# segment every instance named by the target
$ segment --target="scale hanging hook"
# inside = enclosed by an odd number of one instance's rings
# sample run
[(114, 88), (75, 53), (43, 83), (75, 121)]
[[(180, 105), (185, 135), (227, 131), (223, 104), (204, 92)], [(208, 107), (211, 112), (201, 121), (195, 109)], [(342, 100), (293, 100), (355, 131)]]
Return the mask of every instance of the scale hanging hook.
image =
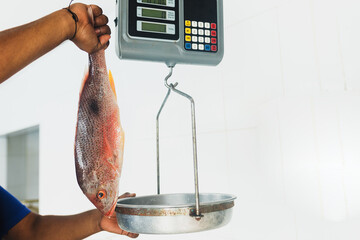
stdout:
[(172, 89), (176, 87), (178, 84), (178, 82), (177, 82), (173, 84), (172, 83), (168, 84), (168, 82), (167, 82), (170, 77), (171, 77), (173, 73), (173, 68), (175, 67), (171, 66), (169, 67), (170, 71), (169, 73), (165, 78), (164, 82), (165, 86), (169, 89)]

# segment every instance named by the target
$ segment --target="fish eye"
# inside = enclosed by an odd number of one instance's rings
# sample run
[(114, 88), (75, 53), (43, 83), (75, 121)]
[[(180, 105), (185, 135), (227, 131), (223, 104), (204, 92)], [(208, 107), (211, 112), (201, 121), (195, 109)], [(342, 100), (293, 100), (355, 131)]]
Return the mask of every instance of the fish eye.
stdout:
[(97, 198), (101, 200), (102, 199), (106, 197), (106, 192), (102, 190), (100, 190), (99, 192), (98, 190), (97, 197)]

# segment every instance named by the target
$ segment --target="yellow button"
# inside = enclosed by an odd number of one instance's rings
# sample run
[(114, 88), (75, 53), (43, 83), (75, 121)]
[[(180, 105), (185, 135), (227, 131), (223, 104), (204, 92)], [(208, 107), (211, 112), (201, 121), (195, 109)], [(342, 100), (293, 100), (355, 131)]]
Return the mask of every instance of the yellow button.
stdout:
[(185, 22), (185, 26), (191, 26), (191, 21), (190, 20), (186, 20)]
[(189, 42), (191, 41), (191, 36), (187, 35), (186, 34), (185, 39), (188, 43)]
[(191, 34), (191, 29), (189, 28), (185, 28), (185, 33), (187, 34)]

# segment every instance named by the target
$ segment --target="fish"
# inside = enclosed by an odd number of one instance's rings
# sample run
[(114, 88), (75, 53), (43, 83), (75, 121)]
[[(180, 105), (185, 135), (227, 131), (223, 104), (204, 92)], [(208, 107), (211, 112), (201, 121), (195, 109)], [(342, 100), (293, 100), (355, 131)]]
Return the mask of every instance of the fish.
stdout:
[(119, 109), (115, 89), (114, 80), (110, 70), (108, 74), (105, 58), (105, 50), (101, 50), (95, 53), (89, 54), (89, 69), (85, 74), (80, 92), (75, 139), (75, 158), (76, 176), (78, 184), (84, 194), (103, 215), (108, 217), (113, 214), (117, 201), (119, 193), (119, 181), (123, 162), (124, 142), (124, 132), (121, 125)]

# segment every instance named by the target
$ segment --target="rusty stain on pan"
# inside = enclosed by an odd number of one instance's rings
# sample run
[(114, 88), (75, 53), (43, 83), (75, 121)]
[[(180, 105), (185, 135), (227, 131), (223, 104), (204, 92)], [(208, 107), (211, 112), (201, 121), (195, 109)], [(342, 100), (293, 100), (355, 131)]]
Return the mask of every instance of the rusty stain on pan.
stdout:
[[(169, 208), (132, 208), (120, 207), (116, 207), (115, 211), (121, 214), (131, 215), (144, 216), (170, 216), (187, 215), (191, 215), (194, 210), (194, 207)], [(208, 213), (212, 212), (221, 211), (231, 208), (235, 205), (233, 201), (232, 202), (210, 205), (200, 206), (201, 213)]]

